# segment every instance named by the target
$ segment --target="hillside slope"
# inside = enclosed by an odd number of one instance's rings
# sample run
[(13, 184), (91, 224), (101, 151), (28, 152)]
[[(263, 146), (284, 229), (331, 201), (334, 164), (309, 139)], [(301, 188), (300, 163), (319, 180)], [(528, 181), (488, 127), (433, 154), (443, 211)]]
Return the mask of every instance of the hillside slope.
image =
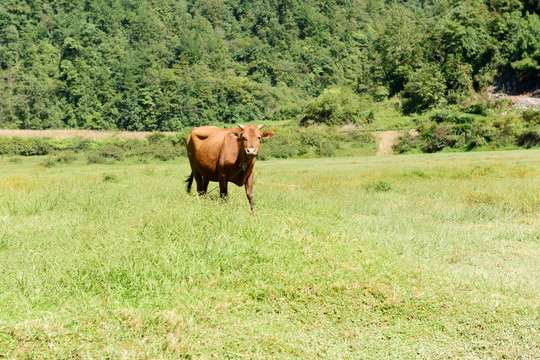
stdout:
[[(176, 130), (186, 126), (220, 122), (230, 123), (266, 119), (290, 119), (303, 114), (309, 104), (330, 88), (346, 89), (343, 94), (353, 93), (366, 99), (381, 100), (399, 94), (403, 99), (404, 112), (415, 112), (445, 104), (458, 103), (500, 79), (509, 79), (522, 87), (538, 85), (540, 77), (540, 9), (537, 1), (468, 0), (396, 1), (371, 0), (283, 1), (198, 0), (96, 1), (87, 2), (28, 0), (1, 0), (0, 9), (0, 127), (29, 129), (62, 128), (150, 130)], [(362, 108), (349, 111), (346, 121), (361, 121)]]

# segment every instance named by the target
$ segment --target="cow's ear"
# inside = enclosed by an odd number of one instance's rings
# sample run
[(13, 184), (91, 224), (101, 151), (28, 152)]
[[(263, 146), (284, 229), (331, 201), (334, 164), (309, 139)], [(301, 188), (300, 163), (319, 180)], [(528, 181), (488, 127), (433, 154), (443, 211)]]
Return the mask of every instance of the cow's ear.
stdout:
[(275, 135), (274, 131), (269, 130), (262, 132), (262, 138), (269, 138)]

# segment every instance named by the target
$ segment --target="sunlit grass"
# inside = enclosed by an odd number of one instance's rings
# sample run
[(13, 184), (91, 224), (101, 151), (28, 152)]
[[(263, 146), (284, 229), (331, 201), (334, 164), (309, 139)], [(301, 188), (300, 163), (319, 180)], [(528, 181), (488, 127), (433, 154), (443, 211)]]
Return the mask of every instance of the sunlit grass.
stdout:
[(515, 151), (404, 156), (313, 159), (257, 162), (255, 180), (255, 201), (261, 216), (252, 217), (243, 189), (230, 186), (230, 202), (219, 201), (217, 190), (202, 198), (186, 195), (183, 180), (190, 170), (186, 159), (145, 164), (127, 162), (108, 165), (86, 165), (82, 160), (48, 169), (40, 165), (42, 158), (25, 158), (19, 163), (0, 158), (0, 357), (13, 358), (286, 358), (539, 358), (540, 228), (540, 151)]

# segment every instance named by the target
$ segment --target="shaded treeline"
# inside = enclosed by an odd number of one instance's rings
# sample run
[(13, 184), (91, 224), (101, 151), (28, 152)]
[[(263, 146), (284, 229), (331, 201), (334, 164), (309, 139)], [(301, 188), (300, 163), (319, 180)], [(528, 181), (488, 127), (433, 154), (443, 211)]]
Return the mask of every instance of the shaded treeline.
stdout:
[(210, 123), (291, 118), (310, 110), (308, 104), (329, 88), (343, 89), (340, 93), (380, 100), (395, 95), (402, 96), (404, 112), (415, 112), (445, 104), (459, 103), (498, 81), (504, 86), (536, 86), (540, 72), (540, 9), (537, 0), (398, 1), (360, 0), (293, 1), (289, 0), (147, 0), (100, 0), (86, 1), (0, 0), (0, 127), (37, 129), (48, 128), (66, 128), (149, 130), (177, 130), (183, 127)]

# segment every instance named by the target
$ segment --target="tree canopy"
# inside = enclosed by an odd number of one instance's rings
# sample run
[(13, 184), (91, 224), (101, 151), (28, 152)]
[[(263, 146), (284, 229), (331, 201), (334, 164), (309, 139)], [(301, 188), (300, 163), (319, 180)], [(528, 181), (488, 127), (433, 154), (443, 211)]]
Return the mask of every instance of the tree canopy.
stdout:
[(320, 96), (339, 93), (371, 96), (376, 99), (397, 95), (404, 97), (404, 111), (419, 111), (446, 103), (457, 103), (497, 82), (525, 87), (538, 87), (540, 76), (540, 6), (537, 0), (316, 0), (85, 0), (0, 0), (0, 127), (37, 129), (48, 128), (122, 129), (133, 130), (177, 130), (183, 127), (211, 123), (291, 118)]

